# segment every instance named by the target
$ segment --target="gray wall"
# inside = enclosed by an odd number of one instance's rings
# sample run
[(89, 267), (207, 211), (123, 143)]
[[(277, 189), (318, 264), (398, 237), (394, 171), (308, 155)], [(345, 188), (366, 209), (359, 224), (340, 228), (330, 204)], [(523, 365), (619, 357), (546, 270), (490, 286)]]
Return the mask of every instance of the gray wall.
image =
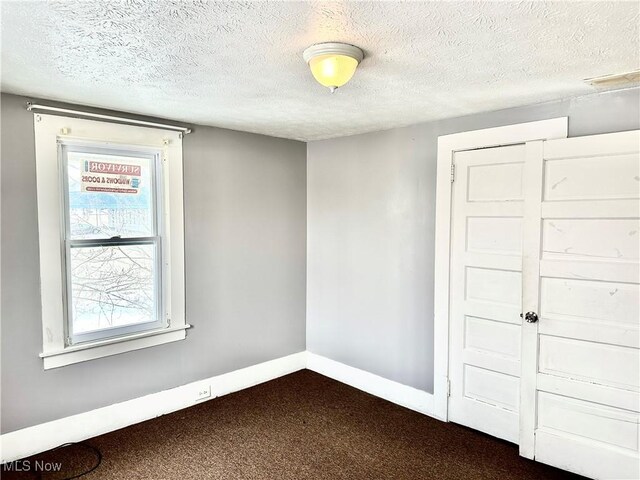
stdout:
[(438, 135), (569, 115), (571, 137), (640, 128), (639, 90), (630, 90), (422, 124), (382, 132), (310, 143), (306, 149), (303, 143), (201, 126), (184, 140), (187, 321), (194, 325), (186, 340), (44, 372), (38, 354), (42, 349), (33, 124), (32, 115), (24, 109), (26, 98), (3, 94), (1, 100), (1, 177), (2, 227), (1, 372), (2, 433), (148, 394), (300, 351), (305, 350), (305, 275), (307, 266), (307, 346), (310, 351), (430, 392), (433, 387), (433, 267), (436, 143)]
[(569, 116), (569, 136), (578, 136), (627, 130), (640, 128), (639, 91), (637, 89), (582, 97), (549, 103), (427, 123), (380, 132), (309, 143), (307, 147), (308, 237), (307, 268), (307, 350), (417, 388), (433, 393), (433, 282), (437, 137), (446, 134), (564, 116)]
[(2, 286), (1, 309), (1, 373), (2, 433), (148, 394), (286, 355), (305, 350), (306, 152), (304, 143), (214, 128), (198, 127), (184, 139), (184, 166), (187, 321), (194, 326), (186, 340), (46, 371), (38, 354), (42, 348), (33, 121), (33, 115), (25, 110), (26, 98), (3, 94), (1, 98), (1, 214), (1, 280)]

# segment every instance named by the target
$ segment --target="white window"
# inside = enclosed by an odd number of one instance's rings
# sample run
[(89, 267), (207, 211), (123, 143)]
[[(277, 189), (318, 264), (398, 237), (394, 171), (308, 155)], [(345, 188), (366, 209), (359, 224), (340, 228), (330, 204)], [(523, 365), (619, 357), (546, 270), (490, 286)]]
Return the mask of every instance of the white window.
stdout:
[(43, 360), (46, 369), (183, 339), (186, 327), (184, 312), (184, 259), (182, 185), (182, 134), (172, 131), (56, 116), (35, 114), (35, 127), (42, 308), (43, 314)]

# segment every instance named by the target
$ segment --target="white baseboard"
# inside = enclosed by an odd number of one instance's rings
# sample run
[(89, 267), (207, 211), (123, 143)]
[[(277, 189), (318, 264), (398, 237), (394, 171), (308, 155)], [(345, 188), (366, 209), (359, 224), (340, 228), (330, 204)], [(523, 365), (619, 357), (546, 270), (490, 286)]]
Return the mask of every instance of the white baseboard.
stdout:
[(80, 441), (185, 408), (195, 405), (198, 392), (211, 386), (211, 396), (208, 400), (240, 390), (304, 369), (306, 365), (306, 351), (284, 357), (156, 393), (71, 416), (0, 435), (0, 463), (16, 460), (37, 453), (48, 450), (64, 443)]
[(426, 415), (434, 416), (434, 395), (309, 352), (300, 352), (291, 355), (167, 390), (4, 434), (0, 436), (0, 463), (16, 460), (53, 448), (64, 443), (81, 441), (188, 407), (197, 403), (197, 393), (211, 386), (211, 397), (202, 400), (208, 400), (247, 388), (306, 368), (371, 394)]
[(307, 369), (311, 370), (381, 398), (429, 416), (434, 416), (434, 395), (411, 387), (347, 365), (307, 351)]

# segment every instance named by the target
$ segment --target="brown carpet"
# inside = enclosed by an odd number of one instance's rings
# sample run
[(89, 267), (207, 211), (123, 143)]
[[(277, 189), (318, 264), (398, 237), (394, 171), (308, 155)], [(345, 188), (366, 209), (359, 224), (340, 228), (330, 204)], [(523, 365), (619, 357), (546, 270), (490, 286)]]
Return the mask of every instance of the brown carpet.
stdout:
[[(452, 423), (444, 423), (380, 399), (310, 371), (304, 370), (246, 390), (206, 402), (187, 409), (91, 439), (86, 442), (102, 451), (102, 465), (82, 479), (258, 479), (291, 480), (314, 479), (447, 479), (466, 480), (495, 479), (541, 479), (582, 478), (520, 457), (516, 446)], [(25, 478), (62, 479), (70, 477), (90, 468), (95, 462), (95, 454), (89, 449), (75, 445), (52, 452), (45, 452), (29, 459), (32, 469), (36, 460), (62, 463), (60, 473), (2, 473), (2, 479)]]

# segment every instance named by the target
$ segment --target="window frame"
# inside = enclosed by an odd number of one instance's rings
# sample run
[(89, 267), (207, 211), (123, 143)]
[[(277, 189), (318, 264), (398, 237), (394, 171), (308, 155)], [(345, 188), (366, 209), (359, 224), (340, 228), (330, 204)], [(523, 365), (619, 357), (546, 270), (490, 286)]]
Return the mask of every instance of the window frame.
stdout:
[[(62, 212), (62, 240), (64, 247), (63, 269), (65, 280), (63, 285), (65, 326), (65, 345), (70, 346), (92, 341), (124, 336), (133, 333), (164, 328), (168, 325), (163, 303), (165, 292), (163, 281), (165, 277), (162, 246), (162, 240), (164, 236), (162, 170), (161, 161), (162, 151), (156, 148), (110, 146), (61, 139), (58, 143), (58, 156), (63, 205)], [(76, 334), (73, 330), (73, 318), (72, 314), (73, 296), (71, 269), (71, 249), (120, 245), (154, 245), (154, 282), (154, 307), (155, 321)], [(79, 153), (107, 155), (145, 159), (149, 161), (152, 190), (151, 205), (153, 213), (152, 218), (152, 236), (94, 239), (72, 239), (71, 234), (70, 195), (69, 184), (69, 153)]]
[[(182, 132), (36, 113), (34, 119), (37, 184), (43, 342), (42, 357), (45, 370), (97, 358), (184, 339), (189, 326), (185, 320), (184, 275), (184, 223), (183, 214)], [(69, 311), (71, 298), (70, 275), (68, 269), (70, 265), (67, 153), (78, 150), (85, 152), (92, 150), (96, 153), (154, 158), (155, 164), (153, 181), (154, 225), (153, 237), (130, 237), (118, 239), (76, 240), (72, 242), (92, 244), (106, 243), (133, 244), (152, 239), (156, 242), (156, 253), (158, 314), (152, 328), (126, 326), (110, 331), (108, 335), (72, 334)]]

